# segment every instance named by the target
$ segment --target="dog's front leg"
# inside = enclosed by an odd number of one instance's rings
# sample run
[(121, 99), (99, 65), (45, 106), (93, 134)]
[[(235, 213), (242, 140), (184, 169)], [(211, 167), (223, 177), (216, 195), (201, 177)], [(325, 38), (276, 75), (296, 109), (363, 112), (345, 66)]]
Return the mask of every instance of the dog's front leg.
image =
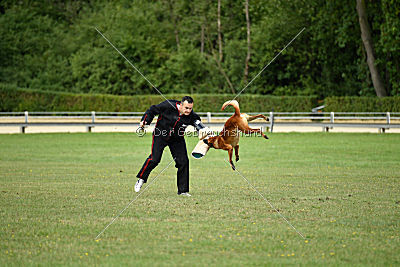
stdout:
[(229, 162), (233, 170), (235, 170), (235, 166), (232, 159), (233, 149), (232, 145), (228, 144), (223, 144), (225, 145), (221, 148), (224, 150), (227, 150), (228, 152), (229, 158)]
[(233, 170), (235, 170), (235, 166), (232, 159), (233, 149), (231, 145), (228, 145), (232, 148), (228, 149), (229, 161)]
[(239, 161), (239, 145), (237, 145), (234, 147), (235, 151), (235, 158), (236, 162)]

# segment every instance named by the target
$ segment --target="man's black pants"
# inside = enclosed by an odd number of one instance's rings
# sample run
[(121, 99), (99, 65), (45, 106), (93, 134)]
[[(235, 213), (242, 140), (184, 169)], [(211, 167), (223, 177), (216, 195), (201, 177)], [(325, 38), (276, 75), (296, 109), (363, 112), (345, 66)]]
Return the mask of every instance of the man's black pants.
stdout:
[(177, 138), (166, 140), (161, 136), (155, 136), (153, 132), (153, 139), (152, 144), (151, 153), (144, 163), (141, 169), (137, 175), (137, 177), (142, 179), (147, 182), (148, 177), (152, 170), (158, 165), (160, 161), (165, 147), (168, 146), (174, 159), (176, 164), (175, 167), (178, 168), (177, 173), (177, 181), (178, 193), (189, 192), (189, 160), (187, 154), (186, 146), (184, 138)]

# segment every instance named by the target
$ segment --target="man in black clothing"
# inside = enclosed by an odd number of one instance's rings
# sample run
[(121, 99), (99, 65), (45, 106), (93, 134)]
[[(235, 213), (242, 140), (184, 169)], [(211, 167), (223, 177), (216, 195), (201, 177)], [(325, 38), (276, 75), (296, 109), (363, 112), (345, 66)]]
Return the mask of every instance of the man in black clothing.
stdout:
[(198, 130), (205, 128), (201, 121), (199, 115), (193, 112), (193, 99), (188, 96), (184, 96), (180, 102), (176, 100), (167, 100), (157, 105), (153, 105), (146, 111), (141, 120), (141, 127), (151, 124), (154, 116), (158, 115), (157, 122), (152, 137), (152, 144), (151, 153), (144, 163), (141, 169), (137, 175), (138, 180), (135, 185), (135, 191), (139, 192), (143, 184), (147, 182), (148, 177), (152, 170), (159, 164), (165, 147), (168, 146), (175, 161), (177, 170), (177, 177), (178, 195), (190, 196), (189, 191), (189, 163), (184, 136), (185, 130), (188, 125), (192, 125)]

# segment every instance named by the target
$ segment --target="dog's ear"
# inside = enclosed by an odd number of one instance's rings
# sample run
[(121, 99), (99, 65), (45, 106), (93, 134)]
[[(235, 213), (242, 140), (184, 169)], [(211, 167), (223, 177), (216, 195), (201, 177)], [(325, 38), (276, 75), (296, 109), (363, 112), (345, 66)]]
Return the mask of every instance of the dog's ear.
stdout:
[(215, 144), (216, 148), (220, 148), (224, 146), (225, 143), (223, 138), (220, 136), (218, 136), (214, 143), (214, 146)]
[(209, 138), (208, 142), (210, 147), (217, 149), (220, 149), (221, 145), (220, 147), (221, 140), (223, 143), (223, 140), (221, 136), (214, 136), (216, 137)]

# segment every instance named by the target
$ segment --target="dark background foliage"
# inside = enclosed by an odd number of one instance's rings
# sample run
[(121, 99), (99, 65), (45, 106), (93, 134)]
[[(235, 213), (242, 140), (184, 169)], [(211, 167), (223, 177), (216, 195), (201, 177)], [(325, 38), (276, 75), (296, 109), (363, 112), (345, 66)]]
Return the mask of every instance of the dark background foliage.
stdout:
[[(165, 94), (231, 94), (239, 92), (245, 85), (244, 70), (247, 47), (246, 20), (244, 10), (244, 1), (221, 0), (221, 12), (222, 58), (218, 65), (217, 1), (208, 0), (196, 1), (182, 0), (138, 1), (69, 1), (51, 0), (31, 1), (26, 0), (12, 1), (3, 0), (0, 4), (0, 82), (19, 87), (53, 91), (123, 95), (157, 94), (155, 90), (95, 31), (96, 26)], [(316, 96), (321, 99), (331, 96), (375, 96), (360, 32), (355, 0), (326, 1), (312, 0), (249, 0), (249, 13), (251, 24), (251, 58), (249, 64), (249, 81), (305, 26), (305, 31), (246, 90), (245, 94), (300, 96)], [(400, 95), (400, 2), (391, 0), (371, 1), (366, 1), (369, 21), (372, 31), (377, 64), (387, 92), (390, 96)], [(223, 71), (232, 84), (232, 89), (224, 76)]]

